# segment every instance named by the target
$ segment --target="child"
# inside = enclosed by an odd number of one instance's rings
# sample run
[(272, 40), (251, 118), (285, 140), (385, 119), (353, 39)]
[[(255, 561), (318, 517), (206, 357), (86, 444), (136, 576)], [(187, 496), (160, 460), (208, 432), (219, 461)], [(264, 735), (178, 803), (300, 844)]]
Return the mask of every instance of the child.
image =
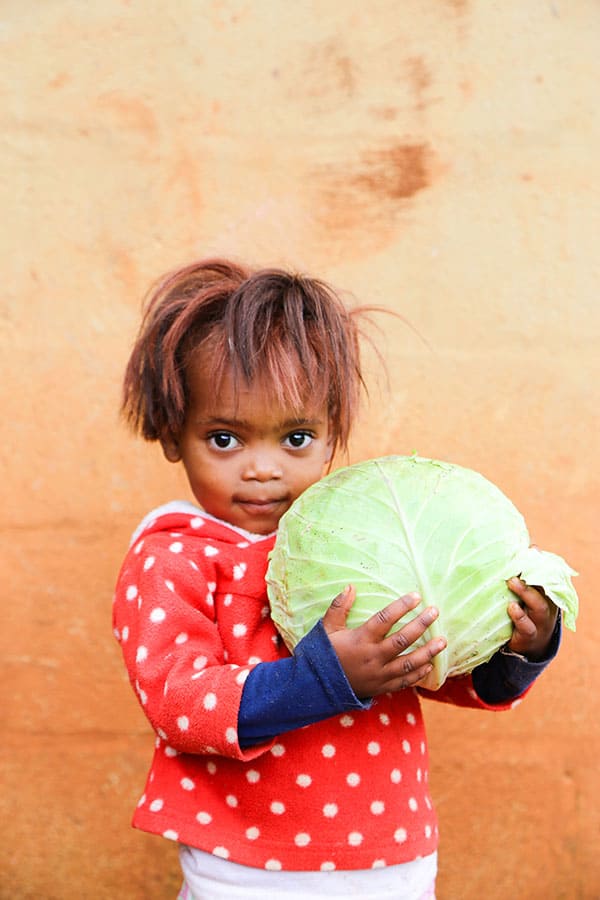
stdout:
[[(168, 461), (183, 463), (195, 502), (172, 502), (152, 512), (137, 529), (118, 579), (113, 620), (132, 684), (156, 735), (153, 763), (132, 824), (179, 842), (185, 880), (179, 898), (264, 898), (268, 892), (283, 897), (432, 898), (436, 871), (437, 824), (427, 785), (427, 752), (417, 686), (446, 642), (441, 638), (399, 656), (421, 636), (438, 613), (430, 607), (390, 637), (390, 627), (420, 602), (416, 593), (399, 598), (359, 628), (345, 627), (355, 591), (342, 585), (325, 616), (289, 655), (270, 618), (264, 576), (279, 520), (290, 504), (328, 468), (336, 450), (346, 448), (361, 386), (357, 318), (323, 282), (277, 270), (251, 271), (221, 259), (193, 264), (168, 276), (152, 293), (125, 375), (123, 410), (130, 424), (148, 440), (158, 440)], [(469, 676), (451, 679), (431, 699), (485, 709), (507, 709), (525, 692), (557, 650), (560, 628), (556, 608), (539, 592), (514, 579), (509, 584), (516, 596), (508, 611), (515, 626), (510, 644)]]

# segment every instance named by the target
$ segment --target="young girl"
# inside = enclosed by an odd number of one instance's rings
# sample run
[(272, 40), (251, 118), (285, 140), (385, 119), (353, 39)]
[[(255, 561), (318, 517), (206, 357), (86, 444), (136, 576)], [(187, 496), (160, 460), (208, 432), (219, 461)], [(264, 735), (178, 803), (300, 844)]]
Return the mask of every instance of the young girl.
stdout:
[[(185, 881), (179, 897), (216, 899), (282, 897), (433, 898), (438, 834), (427, 782), (427, 751), (417, 686), (446, 642), (439, 639), (399, 656), (423, 634), (438, 612), (430, 607), (389, 637), (390, 627), (420, 602), (415, 593), (399, 598), (357, 629), (345, 625), (355, 591), (343, 584), (325, 616), (289, 655), (270, 618), (264, 576), (280, 518), (300, 494), (323, 475), (337, 449), (345, 449), (357, 407), (361, 380), (356, 317), (323, 282), (277, 270), (251, 271), (222, 259), (195, 263), (168, 276), (152, 293), (125, 375), (123, 410), (130, 424), (148, 440), (158, 440), (168, 461), (183, 463), (195, 502), (172, 502), (152, 512), (137, 529), (117, 582), (113, 622), (134, 690), (156, 734), (154, 759), (132, 824), (178, 842)], [(449, 680), (431, 699), (485, 709), (506, 709), (522, 696), (558, 648), (558, 612), (539, 592), (515, 579), (509, 583), (516, 596), (508, 611), (515, 625), (510, 645), (469, 676)]]

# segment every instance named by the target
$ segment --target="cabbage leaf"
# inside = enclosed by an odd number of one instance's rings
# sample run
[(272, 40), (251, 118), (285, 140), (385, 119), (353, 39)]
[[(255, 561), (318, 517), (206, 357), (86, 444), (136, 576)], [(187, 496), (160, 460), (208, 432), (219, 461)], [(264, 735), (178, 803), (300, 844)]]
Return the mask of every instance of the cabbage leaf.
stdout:
[[(421, 685), (436, 691), (448, 677), (467, 673), (490, 657), (510, 639), (513, 627), (506, 608), (514, 596), (505, 583), (511, 576), (520, 576), (529, 584), (541, 587), (562, 611), (565, 625), (574, 631), (579, 601), (570, 577), (577, 574), (559, 555), (531, 547), (525, 520), (509, 499), (493, 484), (477, 472), (450, 463), (416, 456), (387, 456), (336, 470), (303, 493), (282, 518), (266, 576), (272, 618), (290, 651), (324, 614), (335, 596), (349, 583), (356, 587), (356, 600), (348, 618), (348, 626), (356, 626), (399, 596), (416, 590), (422, 595), (422, 606), (435, 605), (441, 614), (411, 650), (438, 635), (445, 635), (449, 646), (435, 658), (433, 671)], [(418, 613), (420, 606), (397, 624), (396, 629)]]

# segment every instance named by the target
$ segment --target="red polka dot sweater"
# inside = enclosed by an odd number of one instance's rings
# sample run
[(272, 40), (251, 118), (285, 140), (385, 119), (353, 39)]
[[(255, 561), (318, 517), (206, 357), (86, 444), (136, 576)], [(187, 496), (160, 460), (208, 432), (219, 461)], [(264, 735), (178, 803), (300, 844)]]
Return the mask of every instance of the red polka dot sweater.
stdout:
[[(133, 825), (242, 864), (266, 869), (303, 870), (353, 869), (402, 863), (432, 853), (437, 847), (437, 824), (428, 789), (427, 747), (418, 693), (414, 689), (380, 697), (369, 708), (352, 710), (247, 749), (240, 747), (238, 717), (244, 682), (256, 664), (290, 656), (270, 619), (264, 577), (274, 536), (253, 536), (205, 514), (190, 504), (171, 504), (147, 518), (136, 534), (119, 575), (114, 602), (114, 624), (134, 691), (156, 734), (154, 755), (145, 790), (134, 816)], [(490, 708), (476, 696), (470, 676), (449, 680), (433, 698), (458, 705)]]

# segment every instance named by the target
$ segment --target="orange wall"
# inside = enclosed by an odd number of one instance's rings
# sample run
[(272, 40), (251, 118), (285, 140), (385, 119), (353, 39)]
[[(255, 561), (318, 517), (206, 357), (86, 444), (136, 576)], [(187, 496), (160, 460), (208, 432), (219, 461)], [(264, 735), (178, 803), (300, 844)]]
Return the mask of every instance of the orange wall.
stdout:
[(351, 458), (417, 451), (477, 468), (503, 488), (526, 515), (534, 541), (565, 556), (579, 571), (580, 625), (527, 702), (508, 715), (428, 708), (433, 786), (442, 825), (439, 899), (600, 897), (599, 842), (599, 666), (593, 613), (598, 593), (599, 330), (600, 121), (597, 110), (600, 75), (600, 11), (595, 0), (489, 3), (485, 0), (247, 2), (240, 0), (108, 1), (88, 4), (55, 0), (39, 4), (8, 2), (2, 5), (1, 169), (4, 233), (0, 320), (4, 437), (0, 449), (3, 498), (1, 675), (4, 736), (0, 746), (7, 785), (0, 794), (0, 897), (141, 899), (174, 897), (178, 880), (174, 845), (130, 830), (129, 818), (141, 790), (153, 739), (129, 689), (109, 623), (112, 587), (131, 530), (150, 507), (186, 492), (181, 475), (152, 448), (132, 439), (117, 420), (119, 382), (147, 284), (164, 270), (198, 256), (221, 252), (259, 264), (284, 263), (321, 275), (365, 302), (384, 303), (405, 314), (419, 334), (387, 320), (378, 339), (388, 363), (390, 387), (373, 374), (371, 399), (356, 434)]

